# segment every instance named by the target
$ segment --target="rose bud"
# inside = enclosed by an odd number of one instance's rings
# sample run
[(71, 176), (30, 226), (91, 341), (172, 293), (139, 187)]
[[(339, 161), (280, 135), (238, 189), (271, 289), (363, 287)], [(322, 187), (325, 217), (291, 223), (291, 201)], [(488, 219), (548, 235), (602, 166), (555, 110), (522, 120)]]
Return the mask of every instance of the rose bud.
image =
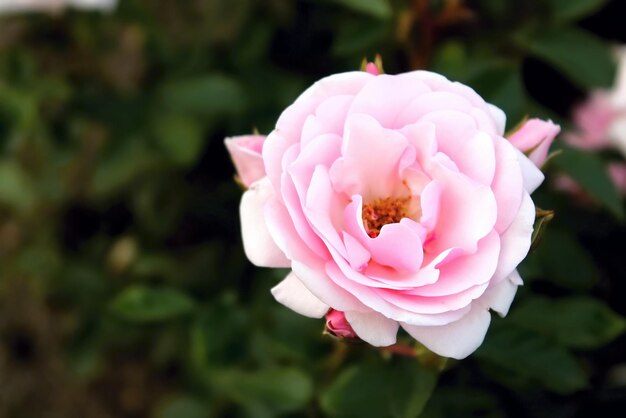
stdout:
[(246, 136), (241, 136), (226, 138), (225, 145), (235, 166), (240, 181), (245, 187), (249, 187), (253, 182), (265, 176), (265, 172), (261, 153), (265, 136), (259, 135), (250, 135)]
[(332, 309), (330, 309), (326, 316), (326, 331), (332, 335), (336, 337), (348, 339), (356, 339), (358, 338), (354, 331), (350, 325), (347, 321), (343, 312)]
[(531, 161), (540, 168), (547, 158), (549, 149), (553, 141), (560, 131), (560, 127), (550, 121), (545, 121), (538, 119), (531, 119), (527, 121), (516, 131), (509, 137), (509, 141), (518, 149), (528, 156)]

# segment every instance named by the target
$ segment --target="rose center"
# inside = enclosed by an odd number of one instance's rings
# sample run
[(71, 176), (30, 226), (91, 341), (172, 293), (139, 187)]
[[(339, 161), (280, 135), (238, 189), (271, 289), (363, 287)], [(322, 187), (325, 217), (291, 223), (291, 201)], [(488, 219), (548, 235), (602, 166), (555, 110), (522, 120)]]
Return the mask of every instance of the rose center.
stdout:
[(377, 199), (372, 202), (363, 205), (362, 214), (363, 223), (368, 235), (372, 238), (376, 238), (385, 224), (398, 223), (402, 219), (408, 216), (407, 211), (408, 205), (410, 201), (410, 197), (400, 198), (395, 198), (389, 197), (387, 198)]

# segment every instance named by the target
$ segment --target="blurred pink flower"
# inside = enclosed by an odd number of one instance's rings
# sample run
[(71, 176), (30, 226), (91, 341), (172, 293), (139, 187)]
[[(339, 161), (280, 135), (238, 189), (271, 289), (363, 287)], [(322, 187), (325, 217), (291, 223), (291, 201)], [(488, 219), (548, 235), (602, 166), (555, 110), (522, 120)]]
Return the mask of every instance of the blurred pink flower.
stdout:
[(550, 121), (545, 121), (538, 119), (530, 119), (523, 124), (520, 128), (509, 137), (509, 141), (517, 148), (528, 156), (532, 162), (540, 168), (546, 160), (550, 146), (560, 131), (560, 127)]
[[(626, 45), (616, 49), (616, 54), (618, 61), (618, 70), (615, 82), (612, 88), (608, 90), (597, 90), (592, 92), (586, 101), (574, 108), (572, 117), (576, 128), (575, 132), (569, 132), (564, 135), (566, 142), (576, 148), (593, 151), (607, 149), (617, 149), (626, 159)], [(620, 193), (626, 196), (626, 177), (624, 172), (626, 165), (622, 163), (614, 163), (609, 166), (609, 174)], [(590, 199), (581, 197), (584, 192), (572, 179), (560, 175), (554, 180), (554, 185), (559, 189), (576, 194), (583, 200), (588, 201)]]
[[(254, 265), (270, 267), (291, 267), (291, 273), (271, 291), (279, 302), (303, 315), (321, 318), (331, 309), (342, 312), (357, 337), (375, 346), (394, 345), (399, 326), (420, 342), (441, 356), (464, 358), (481, 345), (491, 320), (490, 309), (505, 316), (521, 280), (515, 268), (529, 251), (536, 209), (529, 195), (544, 181), (542, 172), (504, 137), (505, 115), (501, 110), (485, 102), (473, 89), (432, 72), (418, 71), (395, 75), (374, 75), (364, 71), (337, 74), (316, 82), (282, 113), (274, 129), (262, 145), (265, 175), (252, 183), (242, 198), (240, 210), (244, 250)], [(240, 164), (237, 168), (241, 176), (248, 168)]]

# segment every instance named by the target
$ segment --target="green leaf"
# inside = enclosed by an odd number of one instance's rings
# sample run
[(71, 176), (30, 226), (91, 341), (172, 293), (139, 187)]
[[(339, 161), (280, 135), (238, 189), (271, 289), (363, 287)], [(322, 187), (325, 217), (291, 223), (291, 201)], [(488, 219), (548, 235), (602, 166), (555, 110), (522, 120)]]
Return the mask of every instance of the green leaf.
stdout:
[(369, 15), (379, 19), (389, 19), (392, 14), (392, 8), (389, 0), (330, 0), (333, 2), (360, 13)]
[(540, 268), (541, 277), (545, 278), (563, 287), (576, 290), (584, 290), (588, 289), (594, 285), (599, 274), (597, 268), (589, 255), (583, 247), (579, 244), (577, 239), (571, 232), (554, 228), (547, 228), (543, 236), (541, 244), (538, 247), (536, 253), (530, 256), (538, 261)]
[[(356, 55), (361, 57), (373, 52), (374, 53), (378, 52), (388, 35), (389, 29), (389, 24), (385, 22), (360, 19), (355, 21), (348, 21), (339, 28), (333, 46), (333, 53), (338, 56), (345, 56)], [(369, 58), (373, 59), (373, 56)]]
[(249, 337), (249, 330), (247, 326), (247, 317), (242, 308), (233, 303), (213, 303), (210, 309), (201, 312), (197, 317), (191, 328), (190, 339), (190, 356), (195, 368), (200, 371), (227, 364), (234, 363), (244, 357), (247, 346), (241, 343)]
[(610, 177), (606, 166), (599, 156), (585, 151), (568, 148), (557, 158), (553, 162), (554, 166), (561, 170), (575, 181), (593, 198), (608, 209), (614, 216), (620, 220), (624, 220), (624, 212), (620, 196), (615, 186)]
[(110, 308), (115, 314), (124, 319), (135, 322), (155, 322), (168, 320), (189, 313), (195, 306), (193, 300), (183, 293), (175, 289), (161, 288), (152, 288), (135, 285), (126, 288), (113, 299), (110, 304)]
[(26, 174), (15, 161), (3, 160), (0, 163), (0, 205), (5, 205), (18, 212), (27, 212), (36, 204), (37, 197), (32, 184)]
[(192, 112), (203, 115), (233, 113), (242, 111), (247, 104), (247, 98), (244, 89), (240, 83), (234, 79), (227, 76), (214, 74), (187, 80), (171, 82), (165, 85), (161, 92), (160, 97), (165, 107), (181, 112)]
[(544, 60), (554, 66), (572, 81), (583, 88), (608, 87), (612, 85), (615, 74), (615, 64), (608, 44), (599, 39), (590, 33), (579, 29), (569, 28), (554, 28), (539, 33), (518, 37), (517, 40), (535, 56)]
[(204, 144), (203, 139), (203, 130), (196, 118), (180, 114), (167, 114), (156, 119), (153, 128), (154, 133), (157, 143), (171, 161), (182, 166), (187, 166), (192, 164), (196, 161), (200, 154)]
[(495, 366), (503, 370), (503, 377), (508, 381), (522, 381), (529, 385), (539, 384), (551, 391), (560, 394), (569, 394), (583, 389), (588, 386), (587, 377), (584, 371), (571, 353), (542, 336), (512, 325), (508, 320), (500, 326), (492, 326), (488, 337), (475, 355), (488, 366)]
[(143, 138), (139, 137), (127, 138), (124, 144), (107, 158), (100, 162), (96, 168), (92, 178), (90, 192), (96, 197), (104, 197), (112, 195), (131, 185), (138, 179), (157, 167), (161, 162), (155, 151), (147, 147)]
[(607, 0), (549, 0), (551, 6), (554, 19), (558, 21), (571, 21), (580, 19), (586, 16), (590, 15), (598, 10), (607, 3)]
[(539, 333), (563, 346), (579, 349), (592, 349), (597, 348), (609, 342), (621, 334), (626, 328), (626, 321), (602, 302), (590, 297), (580, 296), (582, 297), (571, 297), (555, 300), (539, 297), (530, 299), (513, 311), (510, 316), (510, 320), (522, 327)]
[(216, 390), (238, 403), (244, 406), (249, 413), (248, 415), (270, 416), (274, 414), (292, 412), (301, 408), (311, 400), (313, 393), (313, 385), (310, 378), (300, 370), (293, 368), (276, 368), (250, 372), (238, 370), (223, 370), (213, 373), (210, 377), (210, 381)]
[(170, 400), (170, 401), (157, 412), (156, 418), (206, 418), (210, 416), (208, 407), (203, 403), (193, 398), (186, 396), (180, 396)]
[(323, 409), (329, 416), (338, 417), (380, 417), (384, 416), (403, 417), (414, 417), (419, 416), (431, 395), (437, 380), (436, 372), (421, 367), (416, 359), (394, 359), (394, 363), (388, 364), (367, 364), (355, 366), (345, 370), (321, 396), (321, 405)]

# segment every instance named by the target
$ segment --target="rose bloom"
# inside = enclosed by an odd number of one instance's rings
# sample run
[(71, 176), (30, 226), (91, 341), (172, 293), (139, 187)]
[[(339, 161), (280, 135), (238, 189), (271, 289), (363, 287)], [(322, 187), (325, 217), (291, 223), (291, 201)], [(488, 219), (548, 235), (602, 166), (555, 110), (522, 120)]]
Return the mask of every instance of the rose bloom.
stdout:
[[(473, 89), (431, 72), (417, 71), (398, 75), (352, 72), (334, 75), (318, 81), (281, 114), (274, 129), (259, 147), (262, 138), (234, 137), (225, 141), (247, 190), (241, 199), (240, 212), (244, 251), (251, 262), (262, 267), (291, 267), (291, 273), (271, 291), (279, 302), (303, 315), (320, 318), (329, 313), (327, 320), (339, 335), (353, 331), (359, 338), (375, 346), (394, 345), (399, 327), (437, 354), (460, 359), (469, 355), (482, 343), (490, 322), (490, 309), (504, 317), (522, 280), (515, 268), (529, 251), (536, 209), (529, 195), (545, 178), (537, 166), (504, 137), (505, 115), (501, 110), (485, 102)], [(533, 149), (547, 149), (543, 141), (554, 132), (553, 124), (536, 122), (517, 141)]]
[(59, 11), (65, 7), (71, 7), (83, 9), (112, 10), (115, 6), (118, 0), (0, 0), (0, 14), (7, 13), (28, 12), (32, 11), (53, 12)]

